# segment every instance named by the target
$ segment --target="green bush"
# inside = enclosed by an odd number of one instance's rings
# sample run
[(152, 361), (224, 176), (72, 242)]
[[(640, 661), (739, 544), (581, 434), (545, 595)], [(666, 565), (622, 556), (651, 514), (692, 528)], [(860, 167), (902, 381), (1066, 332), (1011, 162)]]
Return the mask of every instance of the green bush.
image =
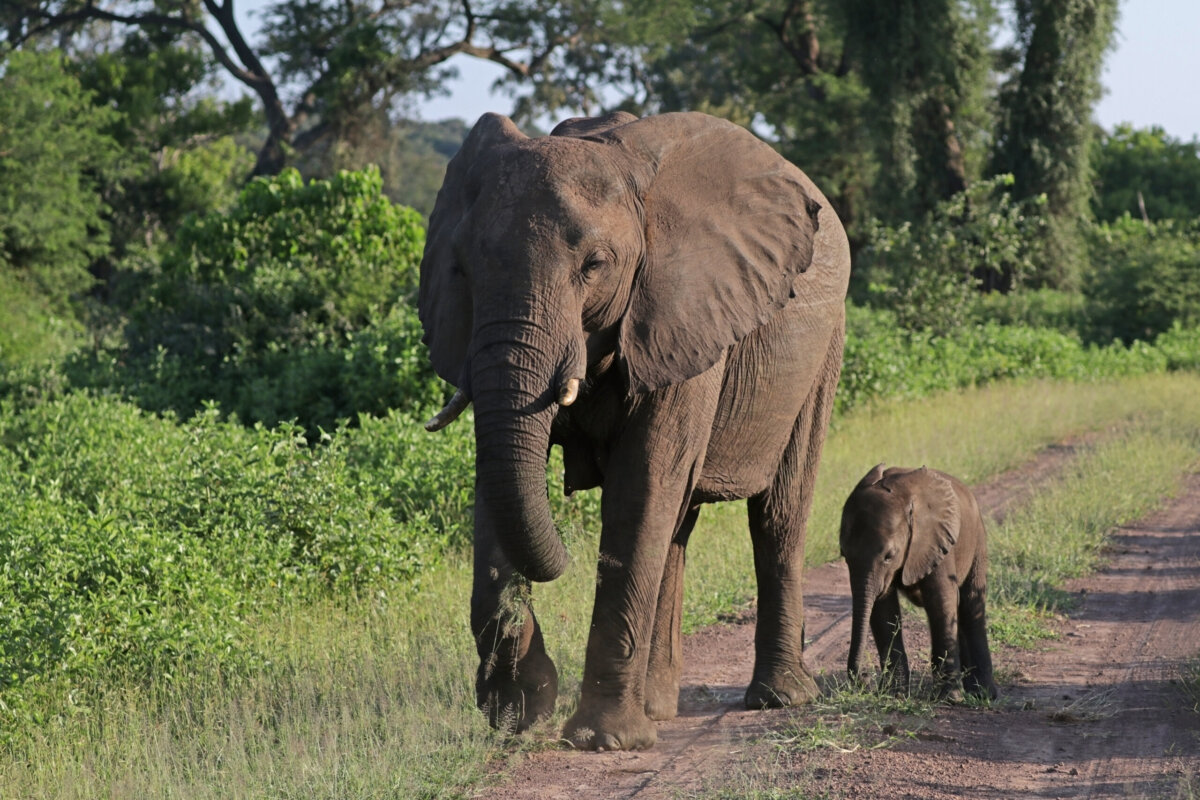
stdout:
[(387, 201), (376, 169), (304, 183), (295, 171), (250, 182), (228, 212), (189, 218), (165, 253), (158, 272), (150, 275), (128, 324), (126, 348), (77, 356), (66, 367), (76, 385), (117, 389), (147, 409), (189, 416), (209, 401), (246, 422), (298, 421), (310, 433), (334, 428), (339, 420), (401, 407), (417, 413), (440, 401), (444, 390), (430, 370), (413, 304), (424, 233), (418, 213)]
[(1104, 343), (1118, 338), (1127, 343), (1137, 340), (1150, 341), (1177, 322), (1186, 328), (1200, 326), (1200, 222), (1183, 223), (1170, 220), (1145, 224), (1126, 215), (1115, 222), (1092, 227), (1088, 245), (1093, 268), (1085, 283), (1085, 290), (1092, 312), (1090, 339)]
[(971, 313), (971, 320), (977, 324), (993, 322), (1001, 325), (1052, 329), (1071, 335), (1077, 335), (1087, 327), (1088, 315), (1086, 300), (1082, 293), (1048, 288), (1014, 290), (1010, 292), (989, 292), (980, 294), (975, 298)]
[(1169, 330), (1158, 336), (1154, 343), (1155, 347), (1164, 356), (1168, 370), (1189, 370), (1200, 371), (1200, 326), (1186, 328), (1177, 320)]
[(1176, 330), (1160, 347), (1138, 342), (1127, 348), (1118, 342), (1107, 346), (1085, 345), (1078, 336), (1051, 329), (1001, 325), (994, 322), (964, 326), (948, 336), (936, 336), (926, 331), (905, 331), (892, 311), (861, 308), (849, 303), (844, 361), (836, 408), (843, 410), (869, 401), (892, 397), (921, 397), (937, 391), (980, 385), (1002, 379), (1047, 378), (1090, 380), (1193, 367), (1198, 360), (1188, 350), (1200, 337), (1195, 331)]
[(918, 224), (906, 222), (895, 228), (873, 222), (867, 225), (867, 242), (859, 256), (859, 270), (868, 277), (867, 300), (874, 306), (892, 311), (898, 324), (908, 330), (944, 335), (967, 323), (979, 288), (987, 285), (1016, 286), (1031, 268), (1030, 232), (1040, 223), (1039, 218), (1026, 216), (1022, 207), (1013, 203), (1003, 188), (1012, 183), (1012, 176), (1003, 176), (977, 184), (939, 205)]
[(461, 424), (433, 438), (415, 421), (398, 413), (329, 435), (326, 447), (311, 447), (298, 427), (286, 424), (270, 429), (223, 422), (212, 408), (184, 423), (148, 414), (127, 402), (75, 392), (26, 403), (14, 392), (0, 403), (0, 707), (18, 708), (22, 696), (49, 681), (79, 686), (118, 669), (133, 676), (165, 677), (199, 660), (218, 660), (230, 673), (254, 664), (263, 655), (248, 651), (243, 635), (247, 621), (283, 604), (320, 593), (403, 591), (449, 548), (465, 544), (470, 526), (472, 439), (470, 426)]
[(255, 357), (231, 357), (214, 367), (171, 352), (161, 346), (137, 359), (120, 352), (80, 353), (67, 360), (65, 371), (75, 386), (115, 387), (146, 409), (188, 416), (208, 400), (223, 412), (245, 421), (272, 426), (284, 421), (298, 421), (311, 436), (336, 428), (340, 420), (354, 420), (362, 413), (378, 415), (397, 408), (418, 416), (429, 413), (443, 398), (446, 388), (429, 367), (419, 321), (413, 308), (398, 303), (387, 315), (345, 335), (341, 342), (326, 341), (290, 347), (269, 347)]

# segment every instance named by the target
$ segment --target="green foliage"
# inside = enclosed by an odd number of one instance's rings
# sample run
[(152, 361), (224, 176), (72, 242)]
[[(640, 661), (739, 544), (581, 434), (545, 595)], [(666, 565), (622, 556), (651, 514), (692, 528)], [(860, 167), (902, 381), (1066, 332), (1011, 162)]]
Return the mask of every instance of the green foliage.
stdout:
[(893, 311), (860, 308), (849, 304), (843, 372), (836, 401), (840, 410), (888, 397), (922, 397), (937, 391), (983, 385), (997, 380), (1041, 378), (1092, 380), (1192, 368), (1197, 359), (1188, 356), (1188, 349), (1197, 339), (1196, 329), (1176, 329), (1158, 347), (1139, 341), (1126, 348), (1118, 342), (1106, 346), (1084, 345), (1077, 336), (1054, 330), (1001, 325), (994, 322), (963, 326), (948, 337), (906, 330), (897, 324)]
[(32, 364), (64, 357), (78, 344), (83, 331), (79, 322), (71, 315), (55, 309), (53, 303), (19, 274), (0, 266), (0, 365)]
[(1114, 222), (1097, 226), (1091, 230), (1088, 243), (1092, 266), (1085, 288), (1092, 316), (1091, 338), (1096, 341), (1110, 341), (1115, 338), (1127, 342), (1138, 340), (1149, 341), (1178, 323), (1187, 329), (1200, 325), (1200, 223), (1180, 223), (1170, 220), (1146, 224), (1127, 215)]
[(988, 292), (975, 297), (971, 318), (976, 323), (994, 322), (1001, 325), (1052, 329), (1070, 335), (1077, 335), (1086, 329), (1088, 322), (1086, 299), (1082, 293), (1046, 288), (1028, 288), (1006, 292)]
[(893, 311), (897, 324), (906, 329), (944, 335), (966, 324), (980, 286), (986, 281), (1019, 283), (1024, 275), (1032, 270), (1032, 256), (1027, 243), (1039, 223), (1002, 190), (1012, 182), (1009, 176), (1003, 176), (979, 183), (939, 204), (918, 223), (905, 222), (893, 228), (872, 220), (867, 227), (867, 242), (860, 254), (857, 270), (866, 275), (871, 303)]
[(151, 416), (124, 402), (74, 393), (19, 407), (12, 398), (0, 403), (0, 656), (0, 704), (12, 708), (23, 689), (47, 681), (80, 686), (108, 672), (163, 679), (206, 659), (216, 659), (234, 674), (263, 656), (248, 648), (244, 635), (249, 620), (293, 599), (411, 586), (451, 546), (463, 546), (469, 525), (472, 438), (466, 425), (432, 438), (414, 420), (396, 413), (359, 429), (338, 431), (325, 447), (311, 448), (298, 428), (285, 424), (272, 429), (222, 422), (211, 408), (186, 423)]
[(442, 390), (435, 381), (420, 343), (421, 331), (411, 301), (424, 238), (420, 217), (411, 209), (395, 206), (382, 195), (379, 171), (345, 172), (330, 180), (304, 183), (292, 169), (275, 178), (253, 180), (228, 212), (189, 218), (163, 257), (160, 273), (152, 276), (130, 323), (128, 352), (78, 359), (71, 370), (80, 383), (120, 388), (150, 409), (190, 414), (205, 400), (216, 400), (224, 411), (248, 421), (300, 420), (309, 430), (332, 429), (337, 420), (394, 407), (421, 409), (439, 400)]
[(1092, 203), (1094, 214), (1101, 221), (1116, 221), (1124, 215), (1140, 216), (1143, 204), (1147, 218), (1154, 221), (1173, 219), (1185, 220), (1200, 216), (1200, 140), (1184, 142), (1171, 137), (1160, 126), (1138, 129), (1127, 123), (1116, 125), (1112, 133), (1102, 134), (1094, 144), (1092, 153), (1097, 191)]
[(102, 188), (110, 206), (109, 223), (118, 261), (129, 250), (172, 233), (186, 216), (224, 209), (231, 203), (253, 165), (253, 154), (233, 140), (256, 122), (250, 100), (244, 97), (230, 102), (220, 98), (213, 57), (198, 42), (176, 41), (162, 31), (134, 31), (124, 36), (113, 49), (82, 58), (70, 65), (91, 92), (96, 105), (118, 109), (105, 130), (122, 149), (122, 171)]
[(93, 260), (108, 251), (108, 234), (102, 218), (106, 210), (98, 189), (100, 177), (115, 167), (117, 152), (114, 141), (104, 133), (116, 112), (93, 105), (91, 96), (68, 71), (65, 59), (58, 51), (9, 53), (0, 70), (0, 270), (23, 282), (26, 290), (57, 315), (68, 314), (73, 300), (94, 283), (87, 269)]

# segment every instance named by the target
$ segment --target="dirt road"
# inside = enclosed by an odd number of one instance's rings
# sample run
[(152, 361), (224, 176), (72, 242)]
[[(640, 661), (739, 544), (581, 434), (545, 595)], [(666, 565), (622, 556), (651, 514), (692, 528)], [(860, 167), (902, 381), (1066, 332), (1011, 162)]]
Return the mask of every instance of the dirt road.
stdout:
[[(1115, 533), (1106, 568), (1067, 587), (1080, 600), (1076, 609), (1059, 623), (1061, 637), (1040, 651), (1001, 649), (994, 654), (1003, 697), (992, 709), (936, 705), (932, 716), (898, 717), (880, 726), (857, 724), (853, 741), (801, 746), (782, 735), (831, 725), (828, 708), (749, 712), (740, 706), (753, 659), (753, 624), (728, 625), (702, 631), (686, 639), (681, 714), (676, 720), (659, 724), (659, 745), (646, 753), (541, 752), (510, 768), (501, 783), (480, 791), (480, 796), (521, 799), (738, 797), (740, 787), (776, 788), (779, 797), (913, 798), (1174, 798), (1200, 795), (1200, 718), (1177, 681), (1181, 664), (1200, 652), (1200, 478), (1197, 474), (1169, 507)], [(830, 683), (843, 676), (850, 629), (848, 585), (844, 565), (835, 563), (810, 571), (806, 583), (808, 663)], [(1071, 458), (1071, 446), (1046, 449), (1034, 462), (975, 489), (986, 514), (1000, 516)], [(910, 656), (929, 651), (920, 625), (906, 625)], [(923, 657), (913, 669), (926, 670)]]

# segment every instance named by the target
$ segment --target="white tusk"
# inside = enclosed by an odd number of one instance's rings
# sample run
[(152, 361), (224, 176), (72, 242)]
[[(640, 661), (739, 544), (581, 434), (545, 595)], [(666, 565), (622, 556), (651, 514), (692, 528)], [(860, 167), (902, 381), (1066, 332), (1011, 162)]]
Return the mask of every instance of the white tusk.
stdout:
[(432, 432), (439, 431), (459, 417), (470, 404), (470, 400), (463, 391), (459, 388), (441, 411), (425, 423), (425, 430)]
[(561, 406), (569, 406), (574, 403), (578, 396), (580, 381), (578, 378), (570, 378), (562, 388), (561, 388), (558, 401)]

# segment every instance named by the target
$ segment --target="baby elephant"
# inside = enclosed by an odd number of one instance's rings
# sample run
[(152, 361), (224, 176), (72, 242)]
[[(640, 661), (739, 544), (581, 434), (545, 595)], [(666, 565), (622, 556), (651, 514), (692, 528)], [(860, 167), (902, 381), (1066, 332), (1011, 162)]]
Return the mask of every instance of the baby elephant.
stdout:
[(978, 505), (968, 488), (957, 479), (939, 471), (927, 469), (885, 468), (879, 463), (859, 482), (844, 505), (840, 534), (840, 550), (848, 565), (853, 598), (853, 625), (848, 667), (851, 676), (859, 675), (864, 630), (868, 620), (879, 653), (885, 687), (900, 691), (908, 690), (909, 667), (901, 632), (901, 613), (897, 590), (926, 611), (931, 631), (933, 668), (939, 680), (941, 696), (962, 697), (961, 685), (969, 694), (997, 698), (986, 630), (985, 599), (986, 573), (986, 533)]

